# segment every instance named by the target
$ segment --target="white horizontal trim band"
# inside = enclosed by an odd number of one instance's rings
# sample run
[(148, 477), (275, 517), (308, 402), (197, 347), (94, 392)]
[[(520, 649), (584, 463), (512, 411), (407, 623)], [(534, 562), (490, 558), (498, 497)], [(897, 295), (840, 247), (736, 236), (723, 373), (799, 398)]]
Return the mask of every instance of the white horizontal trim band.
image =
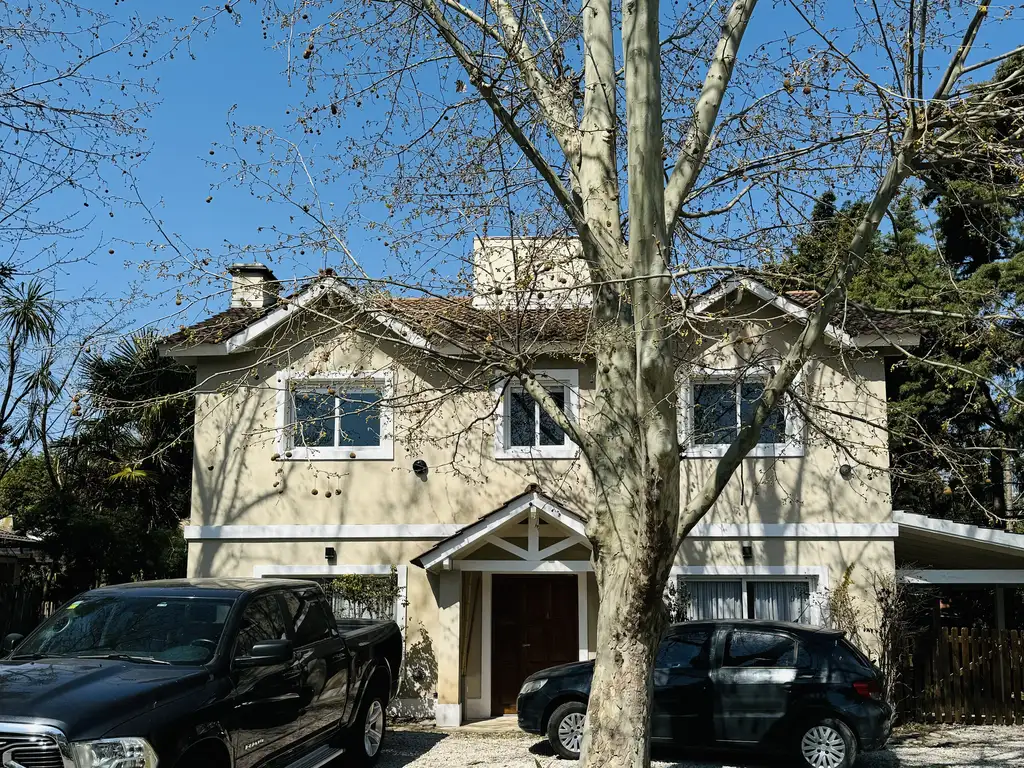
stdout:
[(893, 523), (793, 523), (771, 524), (712, 524), (699, 524), (693, 528), (688, 538), (708, 539), (746, 539), (775, 538), (826, 539), (871, 539), (876, 538), (891, 539), (898, 538), (899, 526)]
[(354, 525), (233, 525), (185, 526), (183, 537), (187, 540), (293, 540), (310, 539), (314, 540), (395, 539), (427, 540), (444, 539), (457, 532), (465, 526), (450, 524), (438, 524)]
[(681, 566), (677, 565), (671, 567), (671, 575), (677, 575), (701, 577), (716, 576), (755, 576), (760, 577), (771, 576), (775, 577), (782, 576), (794, 577), (807, 576), (816, 576), (824, 580), (827, 587), (829, 570), (827, 566), (761, 565), (757, 566), (729, 565), (711, 565), (699, 566), (689, 565)]
[[(357, 539), (405, 539), (422, 540), (443, 539), (462, 531), (466, 526), (451, 524), (354, 525), (231, 525), (185, 526), (184, 533), (185, 540), (285, 540), (308, 539), (334, 540)], [(728, 524), (714, 523), (696, 525), (687, 538), (702, 539), (755, 539), (772, 538), (817, 539), (893, 539), (898, 536), (899, 526), (892, 523), (796, 523), (774, 524)]]
[(408, 566), (393, 566), (384, 564), (368, 565), (286, 565), (271, 564), (267, 565), (256, 565), (253, 569), (253, 576), (260, 578), (271, 576), (302, 576), (315, 577), (356, 574), (361, 575), (390, 575), (393, 569), (398, 573), (400, 569), (407, 569)]

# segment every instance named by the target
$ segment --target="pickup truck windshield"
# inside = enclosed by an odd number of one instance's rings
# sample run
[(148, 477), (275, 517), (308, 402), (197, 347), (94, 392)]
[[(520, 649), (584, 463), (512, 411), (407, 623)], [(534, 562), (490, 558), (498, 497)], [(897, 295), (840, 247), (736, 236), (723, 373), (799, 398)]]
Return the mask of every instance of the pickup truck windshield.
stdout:
[(230, 599), (193, 597), (105, 595), (78, 599), (59, 610), (17, 647), (12, 658), (71, 657), (108, 657), (137, 662), (200, 665), (210, 660), (216, 651), (226, 620), (234, 601)]

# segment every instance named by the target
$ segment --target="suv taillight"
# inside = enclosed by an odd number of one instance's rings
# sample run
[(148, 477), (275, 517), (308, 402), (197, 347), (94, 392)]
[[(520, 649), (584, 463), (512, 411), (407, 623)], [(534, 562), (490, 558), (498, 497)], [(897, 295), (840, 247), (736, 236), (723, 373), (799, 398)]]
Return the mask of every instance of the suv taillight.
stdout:
[(864, 681), (857, 681), (853, 683), (853, 687), (857, 694), (865, 698), (870, 698), (876, 700), (880, 700), (882, 696), (881, 686), (877, 680), (868, 680)]

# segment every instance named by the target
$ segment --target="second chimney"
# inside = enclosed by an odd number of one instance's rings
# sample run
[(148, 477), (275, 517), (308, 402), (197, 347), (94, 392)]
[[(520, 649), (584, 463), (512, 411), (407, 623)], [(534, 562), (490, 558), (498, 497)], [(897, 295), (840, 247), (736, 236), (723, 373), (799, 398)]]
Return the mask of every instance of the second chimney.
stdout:
[(265, 265), (258, 263), (236, 263), (227, 268), (231, 278), (231, 300), (230, 307), (235, 308), (261, 308), (270, 306), (277, 303), (278, 297), (279, 283), (271, 270)]

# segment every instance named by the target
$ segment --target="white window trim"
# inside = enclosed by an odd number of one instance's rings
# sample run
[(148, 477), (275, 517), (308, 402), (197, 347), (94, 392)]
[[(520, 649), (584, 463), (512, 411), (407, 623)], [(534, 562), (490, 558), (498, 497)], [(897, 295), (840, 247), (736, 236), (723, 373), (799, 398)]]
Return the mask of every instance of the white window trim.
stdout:
[[(369, 371), (330, 371), (307, 374), (285, 369), (277, 374), (276, 418), (276, 431), (275, 450), (280, 461), (305, 461), (394, 460), (394, 425), (393, 410), (389, 402), (394, 398), (394, 376), (391, 370)], [(291, 421), (289, 395), (294, 382), (315, 384), (320, 383), (344, 385), (353, 382), (371, 382), (381, 390), (380, 417), (380, 444), (375, 446), (318, 447), (294, 446), (289, 434)]]
[[(576, 459), (579, 455), (579, 447), (571, 441), (570, 437), (566, 433), (566, 444), (559, 446), (509, 446), (510, 419), (509, 414), (510, 401), (506, 394), (515, 383), (505, 379), (495, 386), (495, 394), (498, 399), (495, 410), (495, 436), (494, 440), (495, 458), (501, 460), (546, 459)], [(545, 386), (561, 383), (565, 391), (566, 415), (572, 421), (579, 420), (579, 371), (575, 369), (541, 369), (533, 371), (535, 375)], [(535, 427), (539, 431), (539, 418)]]
[[(731, 383), (738, 386), (743, 381), (767, 381), (774, 372), (765, 367), (745, 367), (741, 369), (726, 369), (696, 368), (691, 376), (682, 374), (678, 377), (679, 386), (678, 390), (679, 404), (678, 435), (682, 457), (691, 459), (718, 458), (723, 457), (732, 443), (716, 444), (698, 444), (693, 442), (694, 424), (694, 413), (693, 386), (697, 379)], [(750, 458), (791, 458), (804, 456), (804, 421), (802, 415), (786, 394), (782, 406), (785, 419), (786, 441), (782, 443), (760, 443), (754, 446), (746, 456)], [(798, 388), (801, 384), (802, 374), (798, 373), (791, 388)]]
[(809, 584), (809, 604), (808, 618), (810, 626), (823, 626), (822, 606), (829, 586), (829, 569), (825, 566), (672, 566), (669, 578), (676, 579), (681, 576), (684, 580), (725, 581), (741, 581), (742, 607), (743, 617), (748, 616), (747, 583), (755, 581), (802, 581)]
[(399, 595), (396, 599), (394, 614), (396, 623), (404, 636), (406, 629), (406, 618), (408, 599), (408, 566), (380, 564), (360, 565), (345, 564), (329, 565), (283, 565), (269, 564), (253, 566), (253, 577), (260, 578), (280, 576), (294, 578), (305, 577), (317, 579), (342, 575), (374, 575), (387, 576), (395, 569)]

